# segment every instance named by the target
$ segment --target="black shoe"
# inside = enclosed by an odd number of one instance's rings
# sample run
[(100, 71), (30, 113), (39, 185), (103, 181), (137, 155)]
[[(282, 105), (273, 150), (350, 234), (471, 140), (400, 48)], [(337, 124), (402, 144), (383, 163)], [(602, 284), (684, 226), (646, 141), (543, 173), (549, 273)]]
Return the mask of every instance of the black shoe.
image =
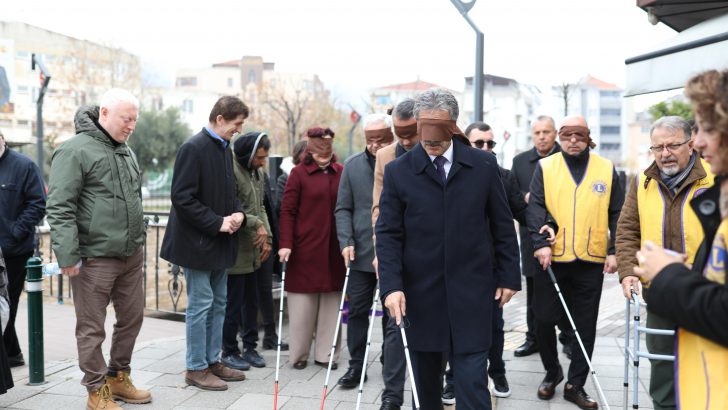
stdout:
[(250, 369), (250, 363), (242, 358), (239, 354), (231, 354), (229, 355), (224, 355), (221, 360), (224, 366), (234, 369), (245, 371)]
[(538, 352), (538, 347), (535, 342), (526, 340), (528, 341), (525, 342), (514, 351), (514, 357), (523, 357), (528, 356), (537, 352)]
[(443, 404), (452, 405), (456, 402), (454, 385), (450, 384), (446, 384), (444, 388), (441, 396), (441, 400)]
[(599, 409), (598, 403), (594, 400), (587, 394), (582, 386), (577, 386), (566, 383), (564, 390), (564, 398), (568, 401), (575, 403), (580, 409), (588, 410)]
[(572, 360), (572, 344), (567, 344), (563, 345), (562, 351), (569, 360)]
[(493, 377), (492, 376), (493, 383), (493, 387), (492, 392), (496, 397), (505, 398), (510, 397), (511, 393), (508, 382), (505, 375), (498, 375)]
[(262, 368), (266, 366), (265, 360), (260, 356), (256, 350), (251, 348), (251, 349), (246, 349), (242, 356), (242, 359), (248, 362), (252, 366), (258, 368)]
[[(274, 339), (264, 339), (262, 345), (263, 350), (277, 350), (277, 337)], [(289, 344), (285, 342), (281, 341), (281, 351), (288, 351), (289, 349)]]
[[(315, 359), (314, 363), (319, 366), (324, 368), (328, 369), (328, 362), (324, 362), (316, 361)], [(335, 362), (333, 362), (331, 368), (331, 370), (337, 370), (338, 368), (338, 364)]]
[(307, 366), (307, 361), (299, 361), (295, 363), (294, 362), (293, 366), (295, 369), (300, 370), (305, 369)]
[(24, 366), (25, 364), (24, 358), (22, 353), (17, 354), (19, 355), (12, 356), (8, 356), (8, 361), (9, 367), (17, 367)]
[(400, 405), (397, 405), (393, 403), (388, 399), (384, 399), (379, 410), (400, 410)]
[(559, 365), (558, 371), (554, 374), (550, 374), (547, 372), (546, 376), (538, 388), (537, 395), (539, 399), (544, 400), (549, 400), (554, 397), (556, 387), (564, 378), (562, 369)]
[[(359, 369), (349, 368), (345, 374), (338, 380), (338, 385), (342, 387), (347, 389), (356, 387), (359, 385), (361, 377), (361, 370)], [(368, 378), (365, 373), (364, 378), (365, 382)]]

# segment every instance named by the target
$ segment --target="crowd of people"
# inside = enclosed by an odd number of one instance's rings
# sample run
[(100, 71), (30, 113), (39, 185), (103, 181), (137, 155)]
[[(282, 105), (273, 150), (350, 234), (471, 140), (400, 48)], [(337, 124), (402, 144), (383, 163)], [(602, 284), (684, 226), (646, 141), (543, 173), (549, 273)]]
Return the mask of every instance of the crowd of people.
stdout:
[[(677, 352), (675, 363), (653, 360), (649, 390), (655, 409), (725, 408), (728, 394), (720, 389), (728, 367), (728, 290), (725, 286), (726, 239), (728, 232), (728, 126), (728, 71), (710, 71), (692, 78), (684, 91), (694, 107), (695, 125), (675, 115), (657, 119), (649, 132), (654, 163), (622, 187), (612, 162), (598, 155), (585, 117), (566, 117), (557, 128), (554, 118), (540, 115), (531, 122), (533, 148), (516, 156), (510, 171), (497, 164), (493, 129), (479, 121), (460, 131), (458, 102), (448, 90), (432, 89), (400, 102), (388, 113), (373, 113), (362, 119), (365, 148), (342, 163), (333, 151), (334, 130), (319, 126), (308, 128), (277, 181), (270, 181), (265, 171), (272, 140), (263, 130), (240, 134), (251, 109), (236, 96), (221, 97), (211, 109), (208, 124), (178, 148), (171, 190), (172, 204), (160, 256), (183, 269), (187, 286), (185, 383), (206, 390), (226, 390), (229, 382), (244, 381), (246, 369), (267, 366), (259, 351), (258, 311), (263, 319), (263, 349), (287, 349), (291, 371), (307, 368), (313, 347), (313, 365), (337, 369), (342, 346), (337, 322), (340, 300), (348, 296), (347, 346), (350, 359), (337, 385), (348, 390), (367, 380), (365, 356), (370, 307), (377, 293), (386, 309), (381, 324), (383, 333), (381, 410), (393, 410), (405, 405), (404, 386), (408, 363), (399, 330), (406, 330), (413, 381), (421, 410), (437, 409), (456, 402), (458, 409), (491, 409), (490, 394), (503, 398), (511, 396), (504, 359), (504, 307), (521, 288), (521, 273), (526, 278), (528, 332), (515, 357), (539, 354), (546, 374), (534, 394), (549, 401), (564, 378), (563, 396), (583, 410), (600, 408), (585, 389), (594, 345), (604, 275), (618, 272), (625, 298), (641, 293), (648, 303), (647, 327), (677, 330), (675, 338), (647, 335), (647, 350), (664, 356)], [(13, 386), (10, 367), (25, 364), (13, 325), (28, 259), (33, 253), (35, 226), (47, 215), (55, 257), (73, 289), (79, 364), (88, 393), (87, 409), (119, 409), (117, 402), (150, 403), (152, 394), (135, 386), (130, 376), (131, 357), (144, 315), (142, 275), (144, 232), (140, 167), (128, 142), (137, 122), (139, 102), (130, 92), (114, 88), (103, 95), (98, 106), (80, 107), (75, 116), (77, 135), (59, 146), (53, 154), (47, 199), (40, 171), (31, 160), (8, 147), (0, 133), (0, 311), (3, 321), (0, 349), (0, 394)], [(272, 276), (285, 265), (289, 322), (288, 343), (279, 343), (273, 312)], [(108, 364), (102, 354), (106, 308), (112, 302), (116, 317)], [(556, 329), (570, 363), (566, 374), (559, 361)]]

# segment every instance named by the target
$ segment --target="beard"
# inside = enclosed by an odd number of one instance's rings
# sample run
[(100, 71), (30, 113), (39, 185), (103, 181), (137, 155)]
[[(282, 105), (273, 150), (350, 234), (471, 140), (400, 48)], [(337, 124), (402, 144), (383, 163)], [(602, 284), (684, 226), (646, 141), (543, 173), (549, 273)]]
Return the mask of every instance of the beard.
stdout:
[(676, 164), (674, 165), (664, 166), (661, 171), (666, 175), (672, 177), (678, 174), (680, 170), (678, 165)]

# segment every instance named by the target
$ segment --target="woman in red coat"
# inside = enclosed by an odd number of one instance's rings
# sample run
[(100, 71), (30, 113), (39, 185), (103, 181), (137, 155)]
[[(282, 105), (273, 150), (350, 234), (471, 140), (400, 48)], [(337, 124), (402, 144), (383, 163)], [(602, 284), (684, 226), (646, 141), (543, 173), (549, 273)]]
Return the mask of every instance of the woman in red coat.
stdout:
[[(296, 370), (306, 368), (314, 333), (316, 337), (314, 363), (327, 367), (338, 314), (338, 310), (345, 273), (345, 268), (339, 250), (334, 214), (340, 177), (344, 167), (337, 163), (333, 151), (334, 132), (327, 128), (314, 127), (307, 131), (308, 142), (305, 160), (291, 170), (283, 196), (280, 214), (279, 258), (287, 261), (285, 288), (287, 292), (290, 324), (289, 338), (290, 350), (289, 358)], [(341, 339), (337, 338), (334, 362), (338, 359)]]

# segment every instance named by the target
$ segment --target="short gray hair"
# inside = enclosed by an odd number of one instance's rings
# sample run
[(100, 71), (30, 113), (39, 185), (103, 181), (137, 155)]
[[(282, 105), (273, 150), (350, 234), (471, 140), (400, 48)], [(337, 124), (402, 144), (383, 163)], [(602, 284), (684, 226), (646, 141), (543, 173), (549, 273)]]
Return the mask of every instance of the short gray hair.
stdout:
[(538, 122), (547, 121), (551, 123), (554, 129), (556, 129), (556, 126), (554, 118), (550, 116), (546, 115), (540, 115), (536, 117), (533, 122)]
[(364, 117), (362, 121), (362, 129), (366, 129), (369, 125), (378, 123), (383, 122), (386, 124), (387, 128), (392, 128), (392, 123), (391, 116), (381, 113), (372, 113), (374, 114), (369, 114)]
[(109, 109), (114, 107), (118, 104), (122, 102), (128, 103), (132, 105), (138, 110), (139, 108), (139, 100), (132, 94), (128, 91), (124, 89), (118, 88), (112, 88), (105, 92), (102, 96), (99, 103), (100, 108), (105, 108)]
[(459, 114), (459, 109), (457, 101), (453, 94), (449, 91), (443, 88), (434, 88), (425, 91), (416, 97), (413, 111), (416, 119), (419, 119), (420, 112), (425, 111), (448, 111), (450, 115), (451, 120), (457, 121)]
[(681, 117), (677, 116), (665, 116), (660, 118), (654, 122), (650, 131), (650, 137), (652, 137), (653, 131), (658, 128), (666, 129), (675, 132), (682, 130), (685, 136), (686, 141), (691, 139), (692, 133), (692, 128), (690, 125), (690, 123)]
[(413, 110), (414, 110), (415, 100), (411, 98), (407, 98), (402, 101), (398, 103), (393, 111), (393, 116), (399, 120), (406, 121), (411, 119), (414, 115)]

